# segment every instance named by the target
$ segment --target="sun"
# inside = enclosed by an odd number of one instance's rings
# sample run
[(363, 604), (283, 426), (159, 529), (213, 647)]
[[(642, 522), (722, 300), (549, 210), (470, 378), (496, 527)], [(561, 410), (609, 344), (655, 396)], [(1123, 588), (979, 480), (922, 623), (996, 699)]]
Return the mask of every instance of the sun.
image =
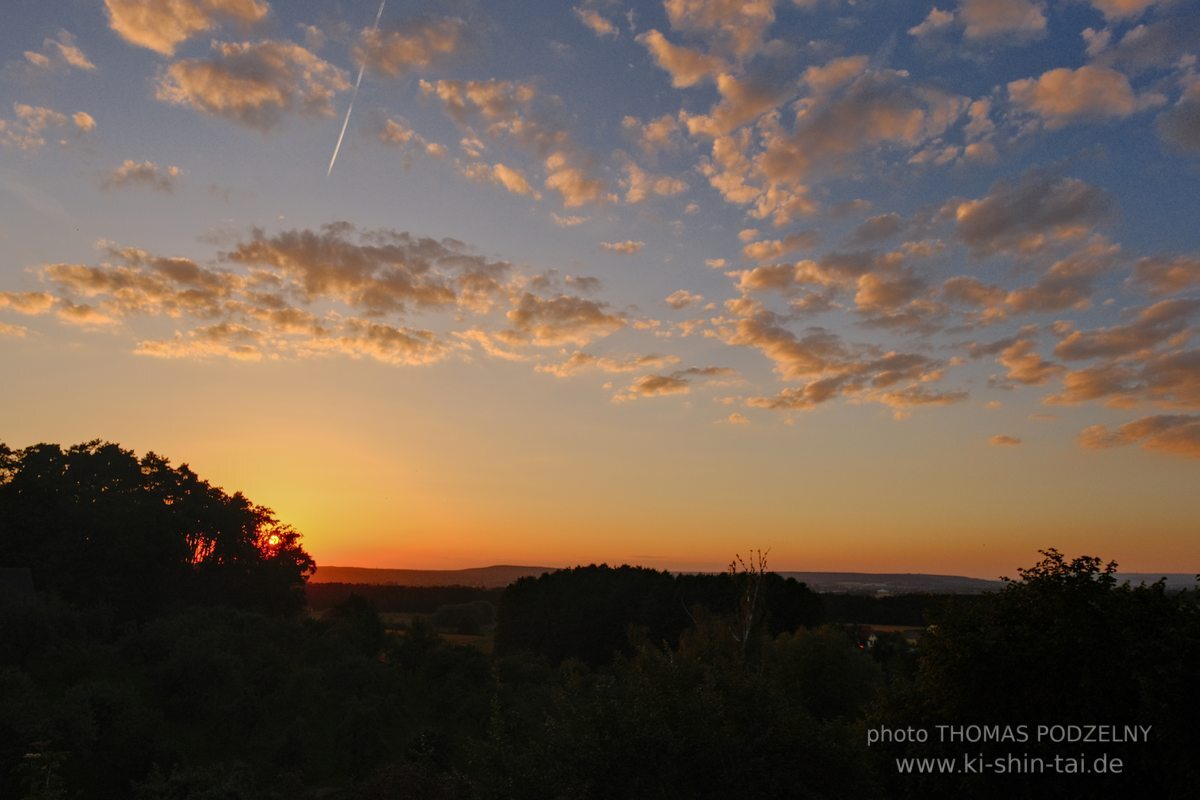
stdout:
[(280, 536), (276, 534), (273, 534), (268, 537), (267, 542), (268, 546), (273, 548), (278, 546), (283, 542)]

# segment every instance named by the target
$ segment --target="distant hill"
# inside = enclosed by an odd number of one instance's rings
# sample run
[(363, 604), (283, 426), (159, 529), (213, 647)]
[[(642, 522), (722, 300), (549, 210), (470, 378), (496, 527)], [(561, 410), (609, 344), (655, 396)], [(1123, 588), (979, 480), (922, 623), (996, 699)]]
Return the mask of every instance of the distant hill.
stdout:
[(498, 565), (485, 567), (454, 570), (379, 569), (355, 567), (321, 566), (309, 580), (314, 583), (388, 584), (410, 586), (464, 586), (488, 588), (497, 588), (506, 586), (525, 576), (535, 576), (554, 571), (556, 567)]
[(829, 593), (835, 592), (861, 594), (887, 593), (891, 594), (922, 593), (970, 594), (996, 590), (1004, 585), (1001, 581), (949, 575), (910, 573), (804, 572), (784, 571), (779, 574), (806, 583), (813, 591)]
[[(913, 573), (880, 573), (780, 571), (781, 575), (804, 582), (815, 591), (826, 593), (880, 594), (939, 593), (971, 594), (995, 590), (1003, 587), (1003, 582), (962, 576)], [(497, 565), (493, 566), (455, 570), (379, 569), (355, 567), (321, 566), (310, 580), (314, 583), (335, 583), (416, 586), (463, 586), (489, 588), (504, 587), (520, 578), (554, 571), (557, 567)], [(1195, 574), (1187, 573), (1120, 573), (1119, 579), (1135, 584), (1152, 582), (1166, 576), (1168, 589), (1196, 588)]]
[(1127, 581), (1134, 585), (1142, 583), (1151, 583), (1161, 578), (1166, 578), (1166, 587), (1171, 590), (1194, 589), (1198, 588), (1196, 574), (1192, 573), (1118, 573), (1118, 579), (1122, 582)]

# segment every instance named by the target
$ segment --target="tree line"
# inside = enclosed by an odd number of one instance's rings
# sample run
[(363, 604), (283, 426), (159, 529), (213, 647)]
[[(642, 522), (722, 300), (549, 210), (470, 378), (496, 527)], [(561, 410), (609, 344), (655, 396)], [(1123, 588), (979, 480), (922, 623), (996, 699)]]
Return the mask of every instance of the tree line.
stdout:
[[(1049, 549), (1001, 590), (958, 602), (914, 601), (930, 624), (917, 645), (894, 633), (865, 641), (860, 631), (824, 621), (820, 597), (753, 560), (716, 576), (680, 576), (636, 567), (592, 565), (520, 580), (487, 599), (452, 592), (415, 595), (461, 615), (496, 608), (495, 654), (451, 644), (418, 616), (401, 637), (387, 631), (372, 598), (346, 590), (319, 616), (304, 607), (305, 577), (313, 567), (297, 533), (239, 494), (229, 494), (153, 453), (140, 458), (114, 444), (91, 442), (73, 447), (0, 448), (0, 567), (28, 567), (37, 591), (0, 592), (0, 797), (27, 800), (128, 797), (144, 800), (269, 800), (275, 798), (414, 798), (468, 800), (516, 798), (684, 798), (1193, 797), (1200, 773), (1196, 764), (1200, 619), (1195, 593), (1117, 583), (1114, 565)], [(960, 746), (934, 742), (866, 747), (870, 728), (1041, 722), (1149, 725), (1151, 742), (1115, 748), (1128, 766), (1122, 776), (901, 775), (895, 758), (959, 755)]]

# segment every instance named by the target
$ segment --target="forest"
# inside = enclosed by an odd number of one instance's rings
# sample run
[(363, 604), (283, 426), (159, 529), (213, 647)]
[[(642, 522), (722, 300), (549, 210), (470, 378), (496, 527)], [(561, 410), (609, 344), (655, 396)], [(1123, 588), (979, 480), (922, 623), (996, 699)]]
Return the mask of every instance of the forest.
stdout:
[[(314, 566), (297, 531), (239, 493), (230, 494), (154, 452), (139, 456), (113, 443), (94, 441), (72, 446), (0, 447), (0, 799), (132, 798), (139, 800), (414, 799), (804, 798), (1194, 797), (1199, 780), (1200, 610), (1196, 591), (1118, 582), (1115, 563), (1045, 548), (998, 591), (970, 597), (919, 596), (890, 602), (822, 596), (771, 571), (763, 553), (745, 554), (720, 575), (685, 575), (628, 566), (588, 565), (521, 579), (504, 589), (306, 585)], [(1139, 726), (1150, 731), (1146, 742), (942, 741), (938, 729), (971, 726)], [(1006, 757), (1120, 760), (1120, 772), (920, 770), (911, 759), (950, 759), (968, 766)], [(877, 741), (882, 730), (935, 732), (926, 741)], [(865, 626), (917, 627), (920, 636)]]

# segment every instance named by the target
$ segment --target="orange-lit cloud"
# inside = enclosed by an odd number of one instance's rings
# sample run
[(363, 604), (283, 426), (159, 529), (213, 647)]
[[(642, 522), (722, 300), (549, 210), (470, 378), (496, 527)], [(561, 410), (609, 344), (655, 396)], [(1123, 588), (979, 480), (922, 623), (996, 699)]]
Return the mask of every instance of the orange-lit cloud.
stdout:
[(964, 36), (968, 39), (984, 39), (1002, 36), (1029, 38), (1043, 35), (1047, 26), (1044, 4), (1031, 0), (960, 0), (958, 13), (964, 26)]
[(190, 107), (205, 114), (222, 117), (265, 131), (277, 125), (285, 113), (297, 112), (314, 116), (332, 116), (334, 95), (350, 88), (346, 72), (330, 64), (299, 45), (285, 41), (264, 40), (255, 42), (213, 42), (214, 55), (208, 59), (184, 59), (174, 62), (166, 70), (156, 88), (157, 99), (177, 105)]
[(174, 189), (177, 180), (181, 174), (180, 168), (172, 165), (162, 166), (150, 161), (138, 162), (128, 159), (105, 177), (101, 183), (101, 188), (110, 189), (132, 186), (141, 186), (168, 193)]
[(96, 128), (96, 121), (87, 112), (77, 112), (69, 117), (65, 114), (49, 108), (21, 103), (13, 103), (14, 118), (6, 120), (0, 117), (0, 146), (11, 147), (27, 152), (36, 152), (47, 144), (46, 136), (54, 132), (65, 138), (60, 138), (59, 143), (66, 144), (70, 137), (80, 134), (88, 134)]
[(1186, 290), (1200, 285), (1200, 256), (1194, 255), (1170, 256), (1154, 256), (1141, 258), (1137, 262), (1131, 279), (1134, 283), (1147, 289), (1151, 294), (1158, 295), (1170, 294)]
[(542, 297), (525, 291), (514, 299), (511, 310), (506, 315), (511, 325), (509, 329), (500, 332), (496, 335), (508, 344), (530, 344), (538, 346), (551, 346), (567, 344), (583, 346), (596, 339), (604, 337), (626, 326), (625, 314), (609, 311), (606, 303), (564, 294), (551, 297)]
[(56, 38), (45, 38), (41, 52), (27, 51), (23, 54), (27, 62), (36, 68), (49, 70), (74, 68), (89, 71), (95, 70), (95, 65), (77, 44), (76, 37), (66, 30), (60, 30)]
[(725, 64), (720, 58), (681, 46), (673, 44), (659, 31), (651, 29), (637, 37), (638, 42), (644, 45), (661, 68), (670, 74), (672, 85), (676, 88), (688, 88), (704, 80), (713, 79), (725, 69)]
[(413, 71), (427, 68), (446, 59), (457, 52), (463, 42), (465, 23), (456, 17), (419, 20), (393, 26), (362, 30), (353, 50), (355, 60), (373, 74), (379, 74), (394, 78), (402, 77)]
[(1145, 107), (1160, 104), (1163, 100), (1160, 95), (1149, 95), (1140, 99), (1136, 97), (1127, 76), (1108, 67), (1085, 65), (1077, 69), (1059, 68), (1049, 70), (1036, 79), (1029, 78), (1011, 82), (1007, 86), (1010, 99), (1016, 107), (1039, 116), (1048, 128), (1053, 130), (1081, 120), (1126, 117)]
[(575, 7), (573, 10), (577, 18), (597, 36), (602, 38), (607, 37), (617, 37), (619, 32), (616, 26), (610, 21), (593, 9)]
[(605, 250), (623, 255), (633, 255), (639, 252), (645, 246), (645, 242), (639, 241), (628, 240), (616, 242), (601, 242), (600, 247)]
[(674, 29), (706, 39), (712, 48), (727, 52), (738, 58), (748, 58), (762, 47), (764, 35), (775, 19), (774, 0), (665, 0), (664, 5), (670, 24)]
[(1083, 447), (1093, 449), (1108, 448), (1138, 443), (1144, 448), (1187, 457), (1200, 458), (1200, 415), (1159, 415), (1145, 417), (1123, 424), (1113, 431), (1102, 425), (1092, 426), (1084, 430), (1080, 436), (1080, 443)]
[(607, 373), (627, 373), (642, 370), (660, 368), (674, 364), (681, 360), (677, 356), (653, 354), (645, 355), (630, 355), (621, 357), (596, 356), (580, 351), (575, 351), (567, 360), (559, 363), (538, 365), (535, 371), (548, 373), (560, 378), (572, 376), (584, 371), (592, 369)]
[(1107, 192), (1078, 179), (1063, 176), (1053, 171), (1034, 168), (1014, 179), (1003, 179), (994, 184), (986, 195), (978, 199), (959, 202), (953, 206), (956, 233), (974, 254), (981, 256), (997, 253), (1033, 253), (1044, 249), (1052, 243), (1079, 238), (1112, 215), (1114, 206), (1113, 199)]
[(193, 36), (214, 29), (223, 19), (249, 26), (264, 19), (270, 10), (269, 4), (258, 0), (104, 0), (111, 29), (131, 44), (149, 49), (165, 56), (173, 55), (176, 47)]

